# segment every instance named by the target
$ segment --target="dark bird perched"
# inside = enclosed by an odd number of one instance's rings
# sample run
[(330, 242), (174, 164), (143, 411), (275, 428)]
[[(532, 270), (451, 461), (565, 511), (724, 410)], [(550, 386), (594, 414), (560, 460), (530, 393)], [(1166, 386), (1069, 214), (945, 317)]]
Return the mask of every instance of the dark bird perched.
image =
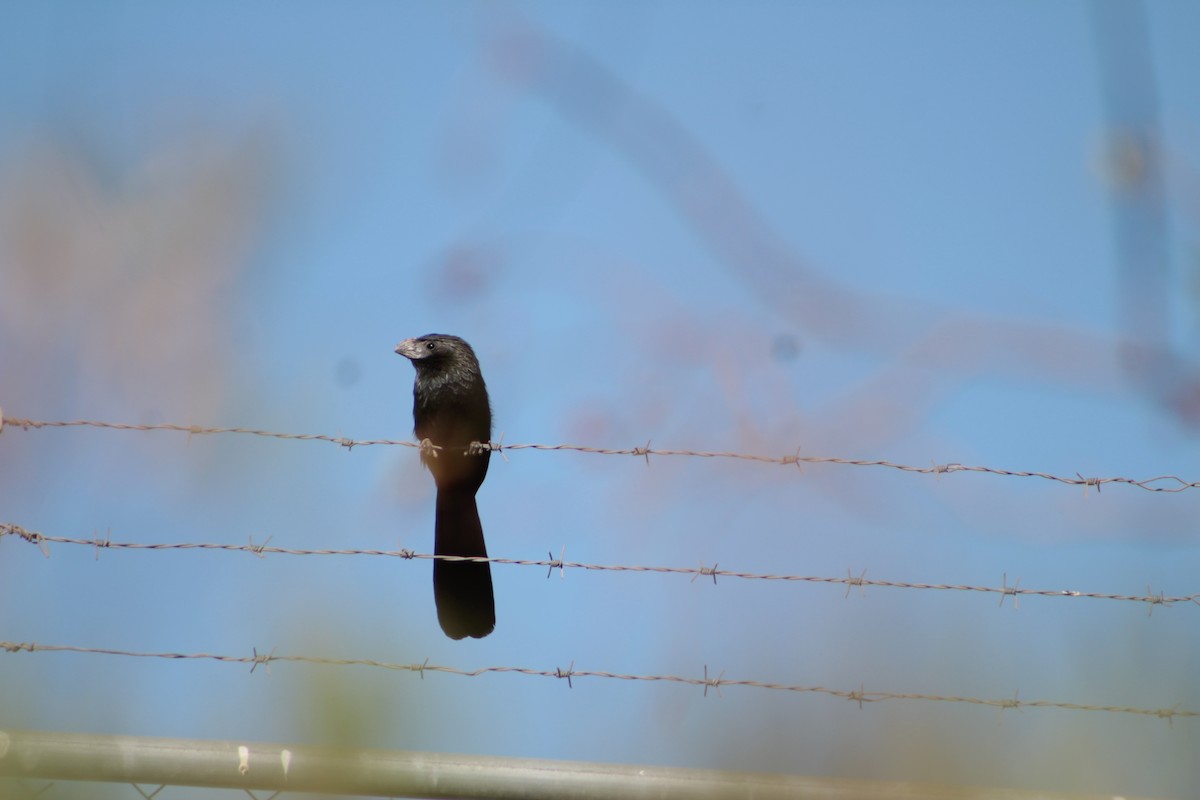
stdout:
[[(487, 473), (491, 450), (470, 447), (473, 442), (486, 444), (490, 441), (492, 417), (486, 387), (474, 350), (461, 338), (441, 334), (431, 334), (402, 341), (394, 351), (410, 360), (416, 370), (413, 413), (415, 438), (442, 449), (422, 448), (421, 462), (432, 472), (437, 487), (434, 555), (486, 557), (487, 553), (475, 496)], [(490, 563), (435, 560), (433, 566), (434, 593), (439, 622), (446, 635), (453, 639), (486, 637), (496, 626)]]

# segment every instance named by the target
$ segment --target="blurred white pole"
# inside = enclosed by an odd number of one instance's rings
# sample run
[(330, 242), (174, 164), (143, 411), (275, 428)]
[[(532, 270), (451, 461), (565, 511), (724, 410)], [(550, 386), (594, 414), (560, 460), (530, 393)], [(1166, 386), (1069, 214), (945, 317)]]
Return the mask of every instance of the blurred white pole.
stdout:
[[(379, 750), (329, 748), (309, 746), (9, 730), (0, 730), (0, 777), (269, 790), (368, 796), (453, 798), (719, 798), (865, 800), (1066, 800), (1068, 796), (1055, 793), (926, 785), (756, 773)], [(1099, 796), (1070, 795), (1070, 800), (1102, 800)]]

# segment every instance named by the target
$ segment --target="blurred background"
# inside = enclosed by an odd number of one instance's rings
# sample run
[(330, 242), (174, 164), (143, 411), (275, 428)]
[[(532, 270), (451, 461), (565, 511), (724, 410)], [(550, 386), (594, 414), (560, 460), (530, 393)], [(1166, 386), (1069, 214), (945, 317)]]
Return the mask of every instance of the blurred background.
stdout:
[[(399, 339), (436, 331), (464, 336), (479, 353), (503, 442), (881, 459), (920, 467), (956, 463), (1084, 477), (1200, 479), (1200, 5), (1190, 2), (616, 2), (5, 3), (0, 14), (0, 409), (10, 418), (233, 426), (368, 439), (411, 439), (412, 366), (391, 351)], [(501, 666), (752, 680), (838, 689), (1200, 711), (1200, 606), (991, 594), (625, 573), (494, 565), (498, 626), (488, 639), (452, 642), (437, 629), (428, 561), (364, 556), (302, 557), (188, 550), (120, 551), (4, 538), (0, 543), (0, 640), (143, 652), (279, 654), (474, 668)], [(1200, 781), (1198, 719), (900, 700), (860, 704), (825, 695), (612, 680), (416, 674), (360, 666), (248, 665), (69, 653), (0, 653), (0, 726), (151, 736), (279, 741), (1118, 794), (1190, 796)], [(883, 468), (518, 450), (495, 456), (478, 499), (491, 556), (836, 577), (1144, 595), (1197, 593), (1199, 489), (1171, 493), (972, 473), (914, 474)], [(432, 551), (433, 483), (411, 448), (87, 428), (19, 429), (0, 432), (0, 521), (52, 536), (134, 542)]]

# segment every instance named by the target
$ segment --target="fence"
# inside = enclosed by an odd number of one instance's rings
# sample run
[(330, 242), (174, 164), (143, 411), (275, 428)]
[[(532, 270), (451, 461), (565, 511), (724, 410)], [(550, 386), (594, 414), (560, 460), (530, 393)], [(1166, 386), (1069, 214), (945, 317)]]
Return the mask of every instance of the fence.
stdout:
[[(236, 789), (255, 799), (254, 791), (324, 793), (345, 795), (440, 798), (513, 798), (557, 800), (564, 797), (613, 798), (755, 798), (759, 800), (910, 800), (914, 798), (956, 798), (960, 800), (1112, 800), (1105, 796), (972, 788), (698, 769), (688, 769), (379, 750), (358, 750), (261, 743), (170, 739), (0, 730), (0, 777), (24, 779), (13, 787), (31, 798), (44, 796), (53, 786), (33, 783), (37, 779), (129, 783), (144, 798), (154, 797), (166, 785)], [(138, 784), (159, 787), (149, 793)]]
[[(35, 779), (217, 787), (231, 789), (429, 797), (557, 797), (579, 792), (591, 797), (632, 796), (877, 797), (941, 796), (1003, 798), (1053, 798), (1054, 794), (939, 787), (754, 774), (377, 751), (351, 751), (295, 746), (9, 731), (0, 733), (0, 775), (26, 782), (9, 785), (35, 798), (49, 787), (30, 788)], [(37, 642), (0, 641), (0, 649), (11, 657), (41, 653), (70, 653), (119, 658), (207, 661), (249, 667), (251, 672), (277, 664), (361, 667), (428, 675), (471, 677), (492, 674), (554, 679), (573, 689), (575, 682), (596, 680), (674, 684), (699, 688), (704, 696), (727, 688), (818, 694), (849, 701), (857, 706), (887, 701), (963, 704), (1005, 710), (1082, 711), (1157, 718), (1172, 722), (1200, 716), (1200, 711), (1180, 707), (1148, 708), (1013, 697), (980, 697), (868, 690), (865, 686), (835, 688), (733, 677), (704, 663), (694, 674), (635, 674), (567, 665), (541, 666), (502, 665), (467, 668), (428, 663), (398, 663), (256, 648), (250, 653), (158, 652)], [(485, 558), (465, 559), (406, 550), (288, 548), (269, 543), (120, 541), (94, 530), (90, 537), (54, 535), (3, 521), (0, 534), (33, 545), (49, 558), (51, 545), (117, 552), (217, 551), (265, 556), (363, 557), (414, 560), (471, 560), (546, 571), (545, 576), (582, 570), (702, 579), (827, 584), (850, 592), (867, 588), (993, 594), (1002, 606), (1007, 598), (1035, 597), (1145, 604), (1149, 614), (1157, 607), (1200, 606), (1200, 593), (1169, 595), (1149, 588), (1142, 595), (1079, 589), (1028, 588), (1002, 574), (999, 585), (931, 583), (871, 578), (848, 569), (844, 576), (748, 572), (713, 565), (685, 566), (600, 564), (571, 561), (549, 554), (546, 559)], [(935, 478), (963, 471), (993, 478), (1038, 479), (1088, 490), (1110, 484), (1156, 492), (1176, 493), (1200, 487), (1200, 483), (1169, 474), (1149, 478), (1064, 476), (1039, 471), (947, 464), (922, 467), (885, 461), (800, 455), (768, 456), (730, 452), (653, 449), (649, 444), (623, 450), (574, 445), (505, 444), (497, 442), (480, 445), (502, 454), (508, 450), (570, 451), (594, 455), (717, 458), (795, 467), (817, 463), (859, 468), (886, 468)], [(422, 447), (421, 443), (170, 424), (135, 425), (87, 420), (60, 422), (0, 418), (0, 432), (79, 427), (145, 432), (178, 432), (190, 436), (247, 435), (276, 439), (333, 443), (341, 447), (386, 446)]]

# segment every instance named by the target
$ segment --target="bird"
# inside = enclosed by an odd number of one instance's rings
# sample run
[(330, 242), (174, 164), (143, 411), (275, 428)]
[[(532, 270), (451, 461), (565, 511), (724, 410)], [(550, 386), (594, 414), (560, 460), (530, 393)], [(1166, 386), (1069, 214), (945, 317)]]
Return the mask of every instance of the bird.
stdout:
[[(429, 334), (399, 342), (394, 351), (410, 360), (415, 369), (413, 413), (415, 438), (422, 443), (420, 459), (432, 474), (436, 485), (434, 554), (438, 556), (487, 557), (487, 552), (475, 495), (485, 479), (489, 466), (492, 413), (486, 387), (474, 349), (460, 337), (444, 334)], [(489, 562), (449, 561), (438, 558), (433, 563), (433, 586), (439, 624), (446, 635), (452, 639), (487, 637), (495, 627), (494, 596)]]

